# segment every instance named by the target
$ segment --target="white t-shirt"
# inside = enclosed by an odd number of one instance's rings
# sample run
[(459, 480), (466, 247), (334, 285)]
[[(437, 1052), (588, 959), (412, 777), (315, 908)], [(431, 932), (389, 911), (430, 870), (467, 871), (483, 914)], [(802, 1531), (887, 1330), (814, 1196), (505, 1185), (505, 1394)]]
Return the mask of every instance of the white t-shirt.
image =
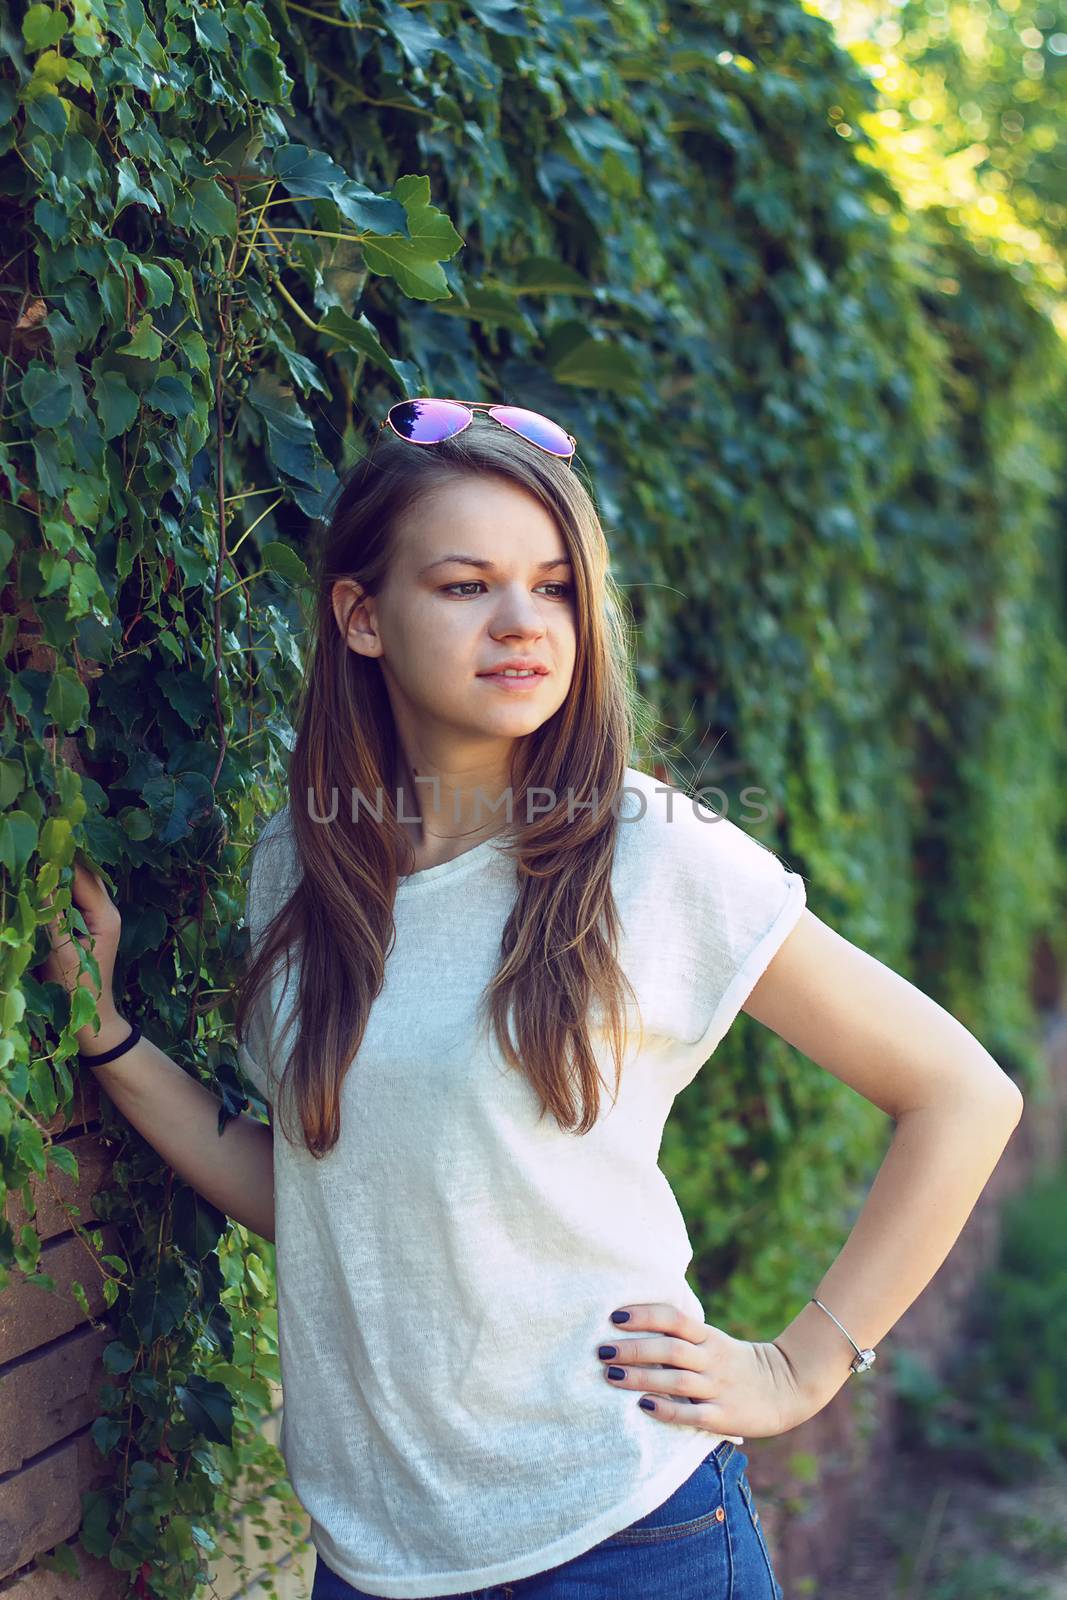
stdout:
[[(805, 906), (805, 881), (740, 827), (639, 770), (627, 768), (612, 879), (623, 930), (617, 954), (638, 995), (646, 1026), (645, 1048), (628, 1047), (618, 1102), (612, 1105), (613, 1063), (607, 1040), (594, 1035), (603, 1082), (600, 1117), (589, 1134), (564, 1133), (528, 1084), (476, 1025), (476, 998), (500, 963), (500, 938), (516, 892), (515, 865), (493, 838), (444, 863), (400, 879), (395, 904), (396, 938), (360, 1050), (343, 1083), (340, 1141), (322, 1161), (289, 1144), (275, 1122), (276, 1262), (283, 1403), (281, 1445), (293, 1489), (311, 1518), (311, 1540), (329, 1567), (373, 1596), (420, 1597), (454, 1594), (525, 1577), (572, 1559), (661, 1504), (724, 1436), (654, 1417), (606, 1379), (596, 1346), (632, 1337), (609, 1316), (627, 1303), (665, 1301), (715, 1323), (684, 1278), (693, 1254), (683, 1218), (657, 1158), (670, 1105), (712, 1053)], [(251, 873), (248, 919), (253, 940), (294, 880), (295, 854), (285, 809), (261, 833)], [(278, 1063), (259, 1008), (242, 1068), (272, 1103)], [(287, 1003), (278, 977), (270, 999)]]

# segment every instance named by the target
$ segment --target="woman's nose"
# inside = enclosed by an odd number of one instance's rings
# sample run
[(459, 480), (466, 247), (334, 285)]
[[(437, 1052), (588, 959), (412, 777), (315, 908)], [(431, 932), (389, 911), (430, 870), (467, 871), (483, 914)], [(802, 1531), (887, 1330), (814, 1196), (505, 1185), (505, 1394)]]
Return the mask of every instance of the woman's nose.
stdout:
[(545, 621), (535, 602), (528, 596), (521, 596), (503, 598), (496, 609), (490, 629), (494, 635), (518, 632), (535, 636), (545, 631)]

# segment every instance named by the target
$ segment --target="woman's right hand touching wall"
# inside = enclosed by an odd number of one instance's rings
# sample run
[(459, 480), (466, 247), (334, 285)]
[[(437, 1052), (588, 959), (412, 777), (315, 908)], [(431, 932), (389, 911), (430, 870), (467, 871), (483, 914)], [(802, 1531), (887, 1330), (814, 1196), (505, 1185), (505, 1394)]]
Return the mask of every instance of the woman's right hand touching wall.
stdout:
[[(59, 983), (71, 997), (73, 1007), (76, 989), (83, 989), (95, 1000), (99, 1018), (99, 1030), (91, 1020), (75, 1030), (78, 1048), (88, 1054), (104, 1052), (129, 1035), (129, 1025), (118, 1015), (113, 996), (114, 974), (122, 925), (119, 911), (98, 874), (75, 862), (71, 901), (84, 919), (89, 934), (85, 935), (64, 929), (62, 917), (57, 915), (47, 926), (52, 948), (42, 967), (44, 979)], [(97, 961), (101, 980), (98, 986), (90, 969), (82, 969), (81, 952), (88, 949)]]
[[(143, 1035), (112, 1060), (92, 1066), (92, 1057), (102, 1055), (133, 1037), (131, 1025), (115, 1006), (113, 983), (122, 925), (121, 916), (99, 875), (76, 863), (71, 900), (84, 919), (87, 934), (67, 931), (62, 913), (47, 924), (52, 949), (40, 967), (42, 978), (61, 984), (71, 998), (78, 1050), (118, 1111), (133, 1125), (177, 1173), (212, 1204), (268, 1240), (274, 1240), (273, 1131), (268, 1125), (243, 1113), (226, 1121), (220, 1130), (221, 1098)], [(81, 962), (86, 949), (95, 957), (100, 981)], [(86, 990), (99, 1015), (99, 1029), (93, 1021), (89, 1001), (78, 999), (78, 990)]]

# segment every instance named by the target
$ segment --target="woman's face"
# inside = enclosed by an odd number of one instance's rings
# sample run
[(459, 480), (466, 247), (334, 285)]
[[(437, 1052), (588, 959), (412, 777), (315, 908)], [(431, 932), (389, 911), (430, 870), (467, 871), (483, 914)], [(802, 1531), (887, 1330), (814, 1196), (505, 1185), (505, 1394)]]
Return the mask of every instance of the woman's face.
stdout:
[[(411, 507), (398, 526), (395, 552), (385, 584), (354, 614), (348, 635), (349, 647), (379, 658), (402, 741), (421, 760), (442, 763), (448, 758), (505, 759), (514, 740), (535, 731), (561, 707), (572, 681), (576, 647), (573, 575), (563, 538), (554, 517), (534, 497), (508, 479), (494, 475), (470, 476), (452, 481)], [(548, 670), (511, 688), (486, 674), (511, 657), (525, 657)], [(335, 613), (347, 587), (344, 580), (334, 590)]]

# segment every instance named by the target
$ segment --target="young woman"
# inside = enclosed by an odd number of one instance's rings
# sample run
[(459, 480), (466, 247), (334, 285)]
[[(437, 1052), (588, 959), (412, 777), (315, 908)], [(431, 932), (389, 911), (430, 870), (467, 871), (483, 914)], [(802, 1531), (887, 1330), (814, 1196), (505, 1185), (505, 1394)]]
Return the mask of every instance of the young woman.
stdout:
[[(1021, 1114), (1020, 1093), (963, 1024), (806, 909), (804, 881), (735, 822), (630, 763), (646, 719), (633, 685), (626, 627), (595, 505), (572, 468), (574, 439), (551, 420), (524, 409), (415, 399), (394, 406), (370, 456), (348, 477), (316, 559), (318, 607), (290, 767), (288, 805), (261, 830), (247, 904), (253, 956), (236, 994), (241, 1065), (271, 1111), (271, 1127), (242, 1116), (212, 1140), (218, 1101), (120, 1018), (110, 989), (119, 917), (99, 882), (80, 872), (75, 886), (104, 977), (100, 1031), (79, 1039), (110, 1096), (183, 1176), (229, 1213), (276, 1240), (285, 1460), (318, 1552), (312, 1600), (470, 1595), (502, 1600), (780, 1600), (740, 1444), (792, 1429), (825, 1406), (932, 1277), (958, 1235)], [(733, 1338), (685, 1282), (692, 1248), (657, 1158), (665, 1117), (743, 1009), (896, 1119), (894, 1137), (856, 1226), (809, 1301), (773, 1341)]]

